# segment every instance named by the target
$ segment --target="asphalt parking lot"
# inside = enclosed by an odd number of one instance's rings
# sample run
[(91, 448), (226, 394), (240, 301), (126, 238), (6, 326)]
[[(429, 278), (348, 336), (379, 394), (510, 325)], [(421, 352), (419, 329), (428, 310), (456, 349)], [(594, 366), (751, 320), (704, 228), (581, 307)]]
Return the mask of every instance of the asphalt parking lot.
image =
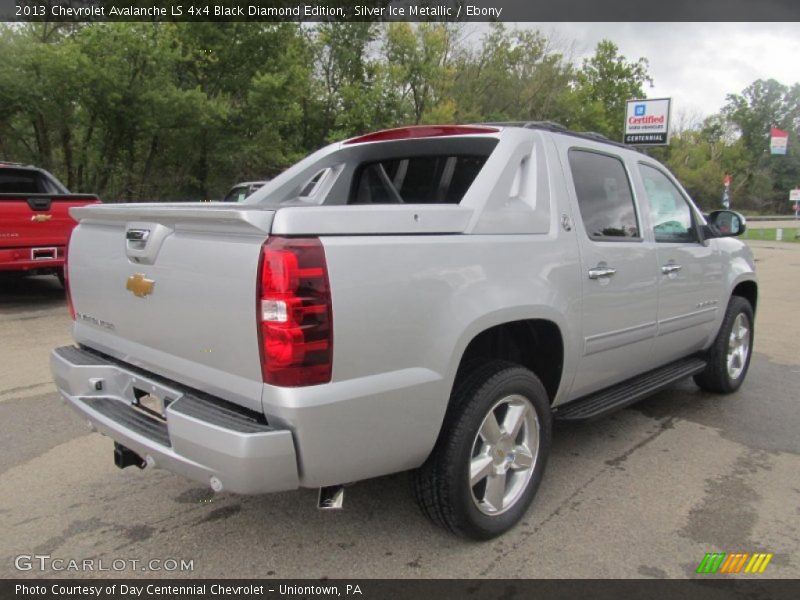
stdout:
[[(311, 577), (316, 578), (405, 577), (485, 578), (594, 577), (691, 577), (706, 552), (771, 552), (775, 555), (762, 577), (800, 578), (800, 244), (753, 243), (758, 260), (761, 289), (754, 356), (747, 382), (739, 393), (725, 398), (703, 393), (689, 380), (598, 423), (557, 426), (553, 453), (539, 494), (521, 526), (497, 540), (480, 544), (459, 540), (430, 525), (416, 508), (405, 473), (348, 487), (344, 512), (317, 512), (315, 491), (308, 490), (258, 497), (219, 495), (170, 473), (115, 469), (112, 460), (112, 441), (85, 429), (80, 419), (57, 398), (46, 363), (50, 348), (70, 343), (68, 318), (62, 292), (54, 276), (0, 282), (0, 526), (0, 577), (83, 576), (87, 573), (16, 570), (15, 556), (39, 554), (69, 560), (127, 560), (125, 571), (94, 572), (95, 576)], [(193, 560), (193, 571), (142, 571), (142, 565), (152, 560)]]

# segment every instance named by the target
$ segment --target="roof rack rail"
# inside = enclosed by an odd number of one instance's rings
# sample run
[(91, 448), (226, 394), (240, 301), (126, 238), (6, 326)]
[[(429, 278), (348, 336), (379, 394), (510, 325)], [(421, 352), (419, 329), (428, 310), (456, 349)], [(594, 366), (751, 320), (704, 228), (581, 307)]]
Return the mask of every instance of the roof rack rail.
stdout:
[(569, 132), (568, 128), (559, 123), (551, 121), (509, 121), (507, 122), (497, 122), (481, 123), (481, 125), (512, 127), (518, 127), (532, 129), (537, 129), (562, 132)]
[(549, 121), (510, 121), (506, 122), (497, 122), (479, 123), (483, 125), (509, 127), (516, 127), (541, 130), (559, 133), (593, 141), (599, 142), (640, 152), (642, 151), (640, 148), (612, 140), (602, 134), (595, 132), (579, 132), (570, 130), (560, 123)]
[(604, 141), (614, 141), (606, 136), (597, 132), (587, 131), (582, 132), (576, 132), (584, 136), (598, 139)]

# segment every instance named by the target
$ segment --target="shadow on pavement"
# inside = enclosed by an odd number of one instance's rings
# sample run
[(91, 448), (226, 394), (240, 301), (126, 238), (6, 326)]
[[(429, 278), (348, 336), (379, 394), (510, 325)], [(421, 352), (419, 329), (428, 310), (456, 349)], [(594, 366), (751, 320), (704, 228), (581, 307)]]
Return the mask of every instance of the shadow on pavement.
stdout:
[(51, 308), (65, 304), (65, 292), (55, 275), (48, 275), (21, 277), (16, 275), (0, 274), (0, 310), (6, 311), (10, 309), (25, 310), (37, 310)]

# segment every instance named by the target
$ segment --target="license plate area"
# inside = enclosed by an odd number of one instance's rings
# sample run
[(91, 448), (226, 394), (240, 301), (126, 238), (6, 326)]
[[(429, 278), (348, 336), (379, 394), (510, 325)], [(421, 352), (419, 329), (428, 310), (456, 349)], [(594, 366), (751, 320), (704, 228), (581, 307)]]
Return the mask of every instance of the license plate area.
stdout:
[(36, 260), (54, 260), (57, 256), (57, 248), (53, 247), (46, 247), (42, 248), (33, 248), (31, 251), (31, 259), (35, 261)]
[(133, 386), (133, 392), (134, 398), (133, 407), (151, 417), (162, 421), (166, 421), (166, 409), (176, 398), (155, 390), (149, 391)]

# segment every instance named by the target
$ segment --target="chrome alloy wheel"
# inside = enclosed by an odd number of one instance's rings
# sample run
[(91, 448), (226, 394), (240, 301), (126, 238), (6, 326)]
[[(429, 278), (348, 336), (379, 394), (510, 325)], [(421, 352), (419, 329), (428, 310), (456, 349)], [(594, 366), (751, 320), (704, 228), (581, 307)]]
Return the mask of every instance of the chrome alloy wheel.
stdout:
[(733, 381), (737, 380), (741, 375), (746, 365), (750, 350), (750, 326), (748, 318), (745, 314), (739, 313), (733, 324), (729, 338), (726, 363), (728, 376)]
[(520, 395), (510, 395), (499, 400), (487, 413), (474, 439), (470, 461), (469, 484), (474, 504), (484, 514), (494, 516), (511, 509), (523, 494), (533, 474), (539, 450), (540, 436), (540, 424), (536, 413), (528, 399)]

